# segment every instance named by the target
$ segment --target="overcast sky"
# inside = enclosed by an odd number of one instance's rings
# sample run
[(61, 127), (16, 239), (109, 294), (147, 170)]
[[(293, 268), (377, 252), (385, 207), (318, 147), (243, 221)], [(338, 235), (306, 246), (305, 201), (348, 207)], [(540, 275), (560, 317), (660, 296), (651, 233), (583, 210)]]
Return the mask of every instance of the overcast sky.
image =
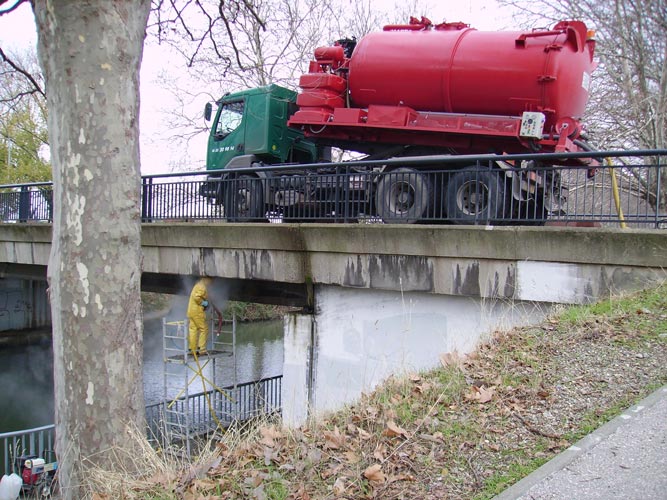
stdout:
[[(172, 166), (187, 161), (189, 168), (205, 168), (206, 144), (206, 137), (202, 136), (191, 142), (187, 151), (180, 149), (174, 150), (168, 139), (169, 129), (164, 123), (165, 114), (171, 107), (170, 102), (172, 97), (157, 84), (158, 76), (165, 72), (177, 75), (188, 71), (184, 64), (179, 62), (177, 58), (167, 52), (168, 49), (149, 42), (145, 47), (141, 76), (141, 140), (142, 174), (171, 172)], [(462, 21), (480, 30), (493, 30), (506, 28), (511, 26), (510, 16), (496, 5), (495, 0), (466, 0), (452, 1), (438, 1), (426, 15), (434, 22), (441, 22), (445, 20), (449, 22)], [(29, 4), (25, 3), (9, 15), (0, 16), (0, 44), (5, 51), (19, 50), (34, 50), (36, 43), (36, 31), (32, 10)], [(375, 1), (372, 6), (385, 9), (391, 8), (395, 0)], [(206, 98), (202, 96), (202, 111)]]

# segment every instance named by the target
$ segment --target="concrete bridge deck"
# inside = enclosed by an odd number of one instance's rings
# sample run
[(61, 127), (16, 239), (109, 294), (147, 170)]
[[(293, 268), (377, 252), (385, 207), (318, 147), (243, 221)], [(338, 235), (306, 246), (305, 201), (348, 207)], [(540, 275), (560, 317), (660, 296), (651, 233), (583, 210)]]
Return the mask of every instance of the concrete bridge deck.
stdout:
[[(312, 286), (319, 284), (353, 288), (554, 302), (575, 303), (586, 302), (608, 294), (611, 290), (637, 287), (647, 280), (667, 277), (662, 270), (667, 266), (667, 233), (659, 230), (624, 230), (596, 228), (444, 226), (413, 225), (409, 226), (306, 224), (157, 223), (142, 225), (143, 263), (143, 289), (152, 291), (177, 292), (183, 276), (208, 275), (225, 279), (229, 284), (230, 299), (305, 306), (312, 305)], [(51, 226), (47, 224), (19, 225), (0, 225), (0, 276), (43, 279), (50, 252)]]

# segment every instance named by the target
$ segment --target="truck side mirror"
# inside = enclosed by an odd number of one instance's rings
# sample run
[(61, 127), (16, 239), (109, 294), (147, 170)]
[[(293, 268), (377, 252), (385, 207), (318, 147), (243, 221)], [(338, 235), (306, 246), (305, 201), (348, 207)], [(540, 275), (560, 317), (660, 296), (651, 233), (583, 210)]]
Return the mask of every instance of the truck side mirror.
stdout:
[(209, 102), (208, 101), (205, 105), (204, 113), (204, 117), (206, 121), (210, 121), (211, 120), (212, 112), (212, 104)]

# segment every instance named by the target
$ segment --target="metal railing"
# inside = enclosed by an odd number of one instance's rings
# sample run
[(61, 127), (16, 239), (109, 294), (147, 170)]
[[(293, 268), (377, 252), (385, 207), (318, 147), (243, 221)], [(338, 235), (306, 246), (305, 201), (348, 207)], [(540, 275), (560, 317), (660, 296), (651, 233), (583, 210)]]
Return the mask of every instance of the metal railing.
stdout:
[(55, 458), (55, 425), (49, 425), (31, 429), (5, 433), (0, 434), (0, 463), (2, 463), (2, 473), (8, 476), (12, 472), (21, 473), (16, 468), (15, 460), (21, 456), (28, 455), (32, 455), (44, 458), (48, 461), (53, 461)]
[[(236, 422), (242, 422), (261, 415), (267, 415), (279, 413), (282, 407), (281, 394), (282, 375), (256, 381), (222, 388), (224, 392), (212, 391), (191, 395), (187, 400), (180, 398), (174, 401), (174, 405), (180, 405), (180, 413), (189, 412), (193, 434), (202, 434), (215, 429), (218, 425), (211, 414), (206, 397), (210, 398), (216, 417), (224, 426), (229, 426)], [(0, 462), (3, 467), (1, 472), (7, 475), (16, 470), (15, 460), (22, 455), (33, 455), (46, 458), (48, 462), (55, 460), (55, 425), (50, 425), (36, 428), (5, 433), (0, 433)], [(172, 402), (159, 402), (146, 406), (147, 435), (152, 439), (162, 437), (164, 430), (165, 406)]]
[[(599, 225), (663, 228), (667, 226), (667, 150), (643, 150), (548, 154), (406, 157), (383, 160), (303, 165), (290, 165), (142, 176), (141, 216), (144, 222), (168, 221), (297, 222), (421, 223)], [(51, 215), (48, 185), (0, 186), (0, 213), (4, 222), (50, 221)], [(567, 166), (583, 158), (595, 160), (596, 166)]]
[(165, 421), (181, 426), (186, 425), (185, 421), (174, 421), (178, 419), (186, 419), (192, 435), (203, 434), (216, 429), (219, 423), (226, 427), (236, 422), (242, 422), (258, 416), (279, 413), (282, 407), (281, 394), (282, 375), (263, 379), (258, 381), (223, 387), (222, 392), (213, 390), (190, 395), (187, 399), (183, 397), (168, 401), (156, 403), (146, 407), (146, 416), (149, 436), (157, 439), (163, 436)]
[(4, 185), (0, 186), (0, 220), (6, 222), (51, 221), (53, 210), (53, 191), (51, 182), (38, 182), (40, 183), (18, 184)]

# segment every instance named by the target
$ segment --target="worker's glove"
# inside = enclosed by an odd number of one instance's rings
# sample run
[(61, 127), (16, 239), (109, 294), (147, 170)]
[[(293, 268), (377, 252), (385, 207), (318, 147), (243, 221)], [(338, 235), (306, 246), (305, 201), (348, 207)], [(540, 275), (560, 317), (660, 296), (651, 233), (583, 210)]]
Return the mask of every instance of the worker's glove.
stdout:
[(201, 304), (204, 309), (205, 310), (206, 310), (209, 304), (210, 303), (206, 300), (203, 300)]

